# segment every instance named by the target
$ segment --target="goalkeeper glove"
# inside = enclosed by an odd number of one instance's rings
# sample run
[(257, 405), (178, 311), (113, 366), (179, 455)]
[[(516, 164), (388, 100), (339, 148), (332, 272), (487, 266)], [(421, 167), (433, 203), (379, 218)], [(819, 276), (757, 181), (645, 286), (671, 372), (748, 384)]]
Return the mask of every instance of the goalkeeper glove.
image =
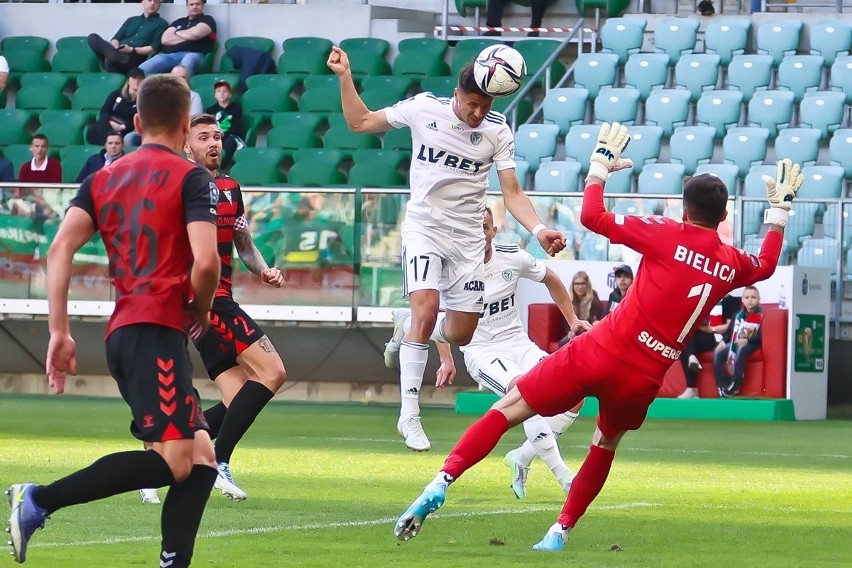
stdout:
[(801, 167), (788, 158), (778, 161), (776, 179), (766, 176), (762, 177), (767, 189), (767, 196), (771, 207), (764, 212), (764, 223), (773, 224), (783, 227), (787, 224), (793, 199), (804, 182), (804, 177), (801, 173)]
[(631, 139), (626, 126), (616, 122), (611, 124), (605, 122), (601, 126), (598, 137), (598, 141), (590, 158), (589, 177), (595, 177), (606, 181), (609, 173), (634, 166), (631, 159), (621, 159), (621, 154), (627, 147)]

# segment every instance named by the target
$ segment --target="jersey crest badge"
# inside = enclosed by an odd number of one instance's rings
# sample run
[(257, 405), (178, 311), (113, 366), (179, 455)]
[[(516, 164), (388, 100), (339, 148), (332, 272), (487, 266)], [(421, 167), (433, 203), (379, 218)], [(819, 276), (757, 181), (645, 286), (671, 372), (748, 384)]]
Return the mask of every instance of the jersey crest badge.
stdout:
[(225, 196), (229, 203), (233, 203), (232, 194), (230, 190), (223, 190), (223, 192)]
[(478, 132), (472, 132), (470, 135), (470, 141), (474, 146), (479, 145), (482, 140), (482, 134)]
[(502, 274), (503, 279), (507, 282), (511, 282), (512, 276), (512, 271), (507, 269), (508, 270), (503, 270), (501, 274)]
[(462, 133), (464, 132), (464, 128), (461, 124), (457, 123), (453, 123), (455, 124), (451, 124), (451, 129), (456, 132), (458, 133)]

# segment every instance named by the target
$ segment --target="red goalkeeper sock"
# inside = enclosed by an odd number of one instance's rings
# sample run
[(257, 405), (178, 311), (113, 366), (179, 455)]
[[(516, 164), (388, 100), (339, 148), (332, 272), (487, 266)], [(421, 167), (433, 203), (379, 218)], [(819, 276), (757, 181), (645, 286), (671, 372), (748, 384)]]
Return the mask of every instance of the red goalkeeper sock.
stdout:
[(506, 417), (499, 411), (491, 409), (484, 416), (468, 428), (450, 454), (446, 460), (442, 471), (456, 479), (468, 469), (486, 457), (496, 446), (502, 436), (510, 427)]
[(565, 504), (557, 522), (571, 529), (585, 512), (590, 504), (598, 496), (606, 481), (616, 452), (614, 452), (593, 444), (584, 462), (573, 481)]

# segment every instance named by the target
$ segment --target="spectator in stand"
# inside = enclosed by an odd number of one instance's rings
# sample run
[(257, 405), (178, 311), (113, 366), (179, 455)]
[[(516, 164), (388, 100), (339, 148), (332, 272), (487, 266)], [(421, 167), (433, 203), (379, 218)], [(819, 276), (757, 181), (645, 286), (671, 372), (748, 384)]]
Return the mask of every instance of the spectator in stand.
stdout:
[[(190, 117), (204, 112), (200, 96), (196, 91), (190, 90)], [(187, 67), (181, 65), (177, 65), (171, 70), (171, 74), (183, 78), (189, 84), (190, 73)]]
[(686, 344), (680, 356), (680, 360), (686, 379), (686, 389), (678, 398), (686, 399), (699, 397), (697, 385), (699, 374), (703, 367), (697, 356), (702, 353), (715, 351), (720, 344), (730, 340), (732, 329), (731, 323), (740, 306), (739, 298), (728, 295), (711, 312), (711, 316), (721, 314), (722, 323), (712, 325), (709, 319), (701, 325), (693, 336)]
[(9, 183), (15, 181), (14, 171), (14, 167), (11, 161), (1, 156), (0, 157), (0, 183)]
[(49, 142), (47, 137), (42, 134), (37, 134), (33, 136), (30, 148), (33, 157), (32, 160), (21, 165), (18, 177), (18, 182), (33, 183), (61, 183), (62, 175), (61, 165), (58, 160), (47, 156), (49, 149)]
[(161, 37), (169, 24), (158, 14), (161, 4), (161, 0), (141, 0), (142, 14), (128, 18), (114, 35), (111, 41), (107, 41), (97, 34), (90, 34), (87, 39), (90, 47), (96, 55), (107, 72), (125, 74), (130, 70), (138, 66), (150, 56), (161, 49)]
[[(587, 321), (593, 325), (597, 324), (604, 316), (604, 307), (590, 281), (590, 278), (585, 271), (579, 271), (572, 277), (572, 283), (569, 293), (571, 297), (573, 308), (579, 319)], [(583, 334), (583, 329), (576, 333), (570, 329), (566, 335), (560, 342), (560, 347), (578, 335)]]
[(609, 299), (604, 316), (613, 311), (623, 299), (627, 291), (632, 284), (634, 279), (632, 268), (628, 265), (624, 264), (614, 268), (615, 288), (609, 295)]
[(731, 340), (726, 342), (725, 346), (717, 350), (714, 357), (714, 371), (718, 392), (720, 398), (737, 396), (743, 383), (745, 369), (748, 357), (761, 347), (761, 327), (763, 314), (760, 304), (760, 295), (758, 289), (753, 286), (746, 286), (742, 298), (742, 308), (735, 317), (732, 329)]
[[(486, 25), (490, 27), (502, 27), (502, 17), (505, 6), (511, 0), (488, 0), (487, 4)], [(542, 26), (543, 19), (547, 6), (554, 0), (530, 0), (530, 4), (532, 15), (530, 27), (536, 28)], [(486, 36), (501, 36), (501, 32), (489, 32), (482, 34)], [(539, 32), (529, 32), (527, 37), (539, 37)]]
[(0, 98), (3, 95), (8, 84), (9, 68), (8, 62), (4, 56), (0, 55)]
[(136, 68), (131, 70), (123, 87), (119, 90), (114, 91), (109, 94), (99, 112), (98, 120), (89, 129), (87, 137), (89, 144), (96, 145), (104, 145), (108, 135), (112, 132), (116, 132), (125, 137), (125, 143), (129, 144), (130, 135), (134, 133), (134, 125), (133, 118), (137, 111), (137, 94), (141, 83), (145, 75), (140, 69)]
[(240, 104), (232, 101), (232, 87), (228, 81), (221, 80), (214, 84), (214, 95), (217, 102), (204, 111), (215, 117), (223, 135), (223, 146), (224, 154), (222, 162), (224, 168), (228, 168), (237, 149), (244, 146), (243, 138), (244, 134), (242, 108)]
[(104, 145), (104, 149), (97, 154), (90, 156), (79, 173), (76, 179), (76, 183), (81, 183), (87, 177), (125, 155), (123, 138), (120, 133), (113, 131), (108, 134)]
[(216, 40), (216, 23), (213, 17), (203, 13), (205, 0), (186, 0), (187, 16), (176, 20), (164, 31), (161, 38), (162, 48), (161, 52), (139, 65), (146, 75), (165, 72), (177, 65), (182, 65), (187, 68), (189, 77), (194, 74), (203, 61), (205, 56), (213, 50)]

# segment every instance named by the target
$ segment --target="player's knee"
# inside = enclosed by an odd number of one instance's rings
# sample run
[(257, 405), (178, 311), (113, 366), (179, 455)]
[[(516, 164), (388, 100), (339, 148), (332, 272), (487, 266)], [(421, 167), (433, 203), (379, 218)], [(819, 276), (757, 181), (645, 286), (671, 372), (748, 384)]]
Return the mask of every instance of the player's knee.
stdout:
[(176, 483), (179, 483), (187, 479), (190, 474), (193, 464), (192, 453), (185, 453), (187, 454), (173, 455), (165, 458)]
[(456, 333), (454, 337), (447, 337), (451, 343), (454, 343), (459, 346), (464, 346), (468, 345), (471, 341), (473, 337), (475, 329), (470, 331), (466, 330), (462, 330)]
[(282, 364), (266, 371), (260, 376), (258, 376), (258, 380), (271, 391), (274, 393), (287, 381), (287, 373), (282, 362)]

